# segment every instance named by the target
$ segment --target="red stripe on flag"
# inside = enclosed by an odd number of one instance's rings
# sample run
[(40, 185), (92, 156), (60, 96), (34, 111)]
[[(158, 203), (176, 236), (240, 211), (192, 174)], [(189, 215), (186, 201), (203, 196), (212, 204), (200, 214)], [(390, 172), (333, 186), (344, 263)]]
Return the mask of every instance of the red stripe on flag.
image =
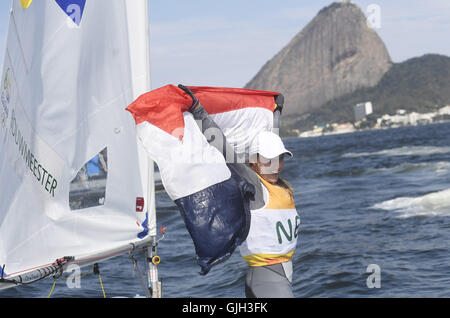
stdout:
[(183, 91), (177, 87), (172, 85), (168, 85), (163, 87), (141, 95), (136, 101), (126, 108), (133, 116), (137, 125), (147, 121), (155, 126), (176, 137), (182, 139), (185, 125), (183, 116), (183, 112), (188, 110), (194, 101)]
[(234, 88), (202, 87), (188, 87), (199, 100), (209, 114), (216, 114), (246, 108), (258, 107), (267, 109), (273, 112), (276, 108), (275, 101), (275, 97), (281, 95), (276, 92), (257, 90)]

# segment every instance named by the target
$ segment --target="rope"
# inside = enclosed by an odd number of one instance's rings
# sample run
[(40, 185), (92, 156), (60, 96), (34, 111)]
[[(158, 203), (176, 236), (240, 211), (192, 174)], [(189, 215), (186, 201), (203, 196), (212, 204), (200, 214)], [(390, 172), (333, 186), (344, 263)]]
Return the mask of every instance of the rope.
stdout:
[(135, 259), (131, 253), (130, 254), (130, 260), (132, 261), (135, 272), (138, 276), (138, 279), (141, 285), (141, 287), (145, 293), (147, 298), (151, 298), (151, 295), (148, 287), (146, 287), (146, 283), (144, 278), (142, 272), (139, 267), (138, 264), (137, 260)]
[(102, 281), (100, 274), (98, 275), (102, 291), (103, 295), (103, 298), (106, 298), (106, 296)]
[(65, 280), (72, 279), (79, 279), (83, 278), (88, 275), (88, 274), (94, 270), (95, 273), (98, 274), (99, 279), (103, 295), (104, 298), (106, 298), (106, 295), (102, 281), (99, 270), (98, 269), (98, 264), (94, 264), (88, 271), (81, 275), (77, 277), (62, 277), (64, 276), (57, 277), (55, 276), (51, 290), (47, 298), (51, 298), (51, 296), (54, 290), (56, 283), (57, 279), (67, 279)]
[(55, 287), (56, 283), (56, 278), (54, 278), (54, 280), (53, 285), (49, 294), (47, 298), (51, 298), (51, 296)]
[(81, 276), (75, 277), (60, 277), (57, 279), (67, 279), (65, 280), (74, 279), (79, 279), (83, 278), (89, 274), (94, 268), (94, 266), (85, 273), (80, 275)]
[(106, 296), (103, 285), (102, 280), (100, 274), (99, 266), (97, 262), (95, 265), (94, 263), (93, 271), (94, 269), (94, 274), (97, 274), (99, 278), (100, 284), (102, 289), (103, 297), (106, 298)]
[[(93, 267), (83, 274), (78, 277), (75, 277), (75, 279), (79, 279), (83, 278), (88, 275), (91, 271), (94, 271), (94, 274), (97, 274), (99, 278), (100, 285), (102, 290), (103, 297), (106, 298), (106, 295), (102, 280), (100, 274), (98, 266), (98, 262), (97, 263), (93, 265)], [(74, 277), (63, 277), (61, 272), (60, 276), (58, 277), (57, 278), (55, 274), (54, 279), (52, 287), (50, 292), (47, 298), (50, 298), (54, 290), (56, 284), (56, 280), (59, 279), (74, 279)], [(137, 265), (137, 261), (132, 257), (132, 253), (130, 253), (130, 257), (135, 266), (135, 269), (138, 273), (141, 279), (143, 279), (142, 273)], [(148, 248), (144, 248), (136, 249), (135, 248), (133, 243), (133, 248), (132, 252), (142, 251), (146, 251), (147, 249)], [(145, 284), (143, 284), (144, 288), (144, 292), (145, 290), (148, 294), (148, 290), (145, 288)], [(163, 236), (160, 240), (164, 238), (165, 235), (163, 235)], [(165, 234), (165, 229), (164, 228), (164, 232), (163, 234)], [(87, 258), (85, 261), (88, 260)], [(110, 254), (113, 255), (115, 254)]]

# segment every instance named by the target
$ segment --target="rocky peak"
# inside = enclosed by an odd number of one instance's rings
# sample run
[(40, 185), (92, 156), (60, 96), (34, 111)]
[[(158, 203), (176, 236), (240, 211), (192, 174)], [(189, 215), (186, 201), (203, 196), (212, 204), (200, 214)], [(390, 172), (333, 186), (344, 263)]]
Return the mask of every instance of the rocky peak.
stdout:
[(367, 20), (363, 12), (357, 5), (348, 2), (333, 3), (322, 9), (313, 20), (282, 49), (275, 57), (270, 60), (246, 86), (246, 88), (280, 91), (286, 98), (286, 107), (285, 114), (296, 114), (300, 115), (315, 110), (327, 102), (353, 92), (361, 87), (371, 87), (377, 84), (384, 74), (388, 71), (392, 64), (389, 54), (383, 42), (374, 30), (367, 25)]

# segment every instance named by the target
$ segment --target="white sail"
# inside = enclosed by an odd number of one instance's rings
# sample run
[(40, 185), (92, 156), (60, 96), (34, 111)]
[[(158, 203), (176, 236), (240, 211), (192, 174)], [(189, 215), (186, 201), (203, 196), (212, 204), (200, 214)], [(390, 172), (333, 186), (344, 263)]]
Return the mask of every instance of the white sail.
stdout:
[[(43, 1), (13, 0), (4, 65), (1, 75), (0, 142), (0, 266), (4, 266), (3, 278), (8, 279), (53, 264), (58, 259), (68, 256), (70, 260), (83, 265), (125, 252), (149, 239), (142, 224), (147, 209), (151, 210), (155, 202), (148, 202), (147, 195), (153, 191), (147, 180), (153, 174), (146, 168), (151, 165), (138, 148), (133, 118), (124, 110), (138, 94), (149, 89), (148, 47), (139, 44), (149, 34), (145, 29), (136, 33), (135, 25), (144, 25), (147, 13), (142, 11), (146, 0), (49, 0)], [(143, 60), (146, 64), (144, 68), (137, 67)], [(153, 233), (156, 227), (153, 219)]]
[[(150, 44), (149, 15), (148, 0), (140, 0), (130, 1), (126, 1), (129, 36), (131, 68), (133, 85), (133, 95), (134, 99), (151, 90), (150, 65)], [(142, 173), (143, 178), (142, 182), (146, 196), (144, 207), (144, 211), (148, 211), (149, 224), (148, 224), (150, 236), (157, 236), (156, 225), (155, 193), (154, 176), (154, 162), (150, 160), (142, 144), (138, 141), (138, 147), (141, 169), (141, 171), (148, 171), (148, 174)]]

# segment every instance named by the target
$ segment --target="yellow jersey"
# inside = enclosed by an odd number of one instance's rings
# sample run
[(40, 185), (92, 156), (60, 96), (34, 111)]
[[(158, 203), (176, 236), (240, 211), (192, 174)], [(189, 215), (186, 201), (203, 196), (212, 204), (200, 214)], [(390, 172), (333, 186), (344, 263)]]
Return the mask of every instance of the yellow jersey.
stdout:
[(247, 239), (240, 247), (241, 255), (248, 264), (253, 267), (270, 265), (287, 262), (291, 260), (294, 254), (296, 248), (300, 221), (300, 217), (296, 209), (294, 199), (285, 188), (272, 184), (259, 177), (262, 183), (265, 206), (260, 209), (251, 211), (251, 221), (250, 230)]

